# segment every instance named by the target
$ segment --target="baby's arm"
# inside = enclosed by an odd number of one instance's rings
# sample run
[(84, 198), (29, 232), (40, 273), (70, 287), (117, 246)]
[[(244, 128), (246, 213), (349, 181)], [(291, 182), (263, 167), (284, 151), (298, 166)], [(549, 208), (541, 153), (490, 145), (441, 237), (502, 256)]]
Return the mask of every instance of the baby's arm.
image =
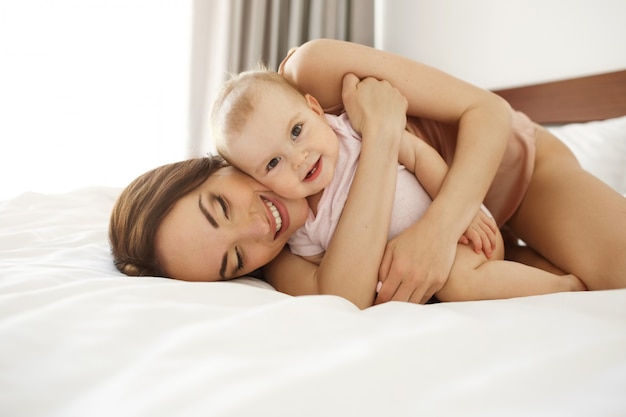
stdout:
[[(420, 183), (433, 200), (436, 197), (448, 172), (448, 167), (446, 163), (436, 150), (419, 138), (408, 131), (404, 131), (400, 144), (399, 161), (408, 170), (414, 173)], [(459, 241), (465, 244), (471, 243), (477, 253), (484, 252), (487, 257), (491, 256), (495, 247), (497, 226), (493, 218), (480, 209)]]

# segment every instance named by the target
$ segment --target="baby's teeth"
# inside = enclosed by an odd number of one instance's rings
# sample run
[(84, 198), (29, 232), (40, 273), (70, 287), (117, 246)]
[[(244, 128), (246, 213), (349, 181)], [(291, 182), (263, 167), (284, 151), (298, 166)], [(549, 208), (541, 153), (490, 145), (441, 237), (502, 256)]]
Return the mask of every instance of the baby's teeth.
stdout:
[(269, 201), (265, 201), (265, 203), (270, 210), (275, 220), (276, 230), (277, 232), (281, 229), (282, 225), (282, 219), (278, 210), (273, 203)]

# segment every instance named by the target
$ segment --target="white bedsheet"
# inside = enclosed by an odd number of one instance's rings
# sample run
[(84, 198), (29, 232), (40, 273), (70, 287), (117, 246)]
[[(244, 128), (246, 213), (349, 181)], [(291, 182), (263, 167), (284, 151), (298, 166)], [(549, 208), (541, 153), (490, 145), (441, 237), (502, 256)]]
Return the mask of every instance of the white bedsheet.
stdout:
[(330, 296), (290, 297), (253, 278), (221, 283), (190, 283), (158, 278), (130, 278), (117, 273), (111, 262), (106, 234), (109, 212), (119, 189), (95, 187), (54, 195), (26, 193), (0, 204), (0, 416), (357, 416), (439, 415), (450, 416), (626, 416), (626, 290), (558, 294), (508, 300), (422, 305), (390, 303), (361, 311), (342, 298)]

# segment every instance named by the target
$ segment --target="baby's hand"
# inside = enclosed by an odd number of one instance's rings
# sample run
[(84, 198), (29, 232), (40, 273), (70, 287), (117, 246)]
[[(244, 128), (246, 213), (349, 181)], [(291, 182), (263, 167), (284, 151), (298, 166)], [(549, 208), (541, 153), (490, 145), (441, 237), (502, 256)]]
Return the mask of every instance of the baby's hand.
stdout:
[(470, 245), (472, 245), (476, 253), (483, 252), (490, 259), (496, 246), (496, 234), (498, 229), (494, 219), (486, 212), (481, 208), (478, 213), (470, 224), (463, 236), (459, 239), (459, 243)]

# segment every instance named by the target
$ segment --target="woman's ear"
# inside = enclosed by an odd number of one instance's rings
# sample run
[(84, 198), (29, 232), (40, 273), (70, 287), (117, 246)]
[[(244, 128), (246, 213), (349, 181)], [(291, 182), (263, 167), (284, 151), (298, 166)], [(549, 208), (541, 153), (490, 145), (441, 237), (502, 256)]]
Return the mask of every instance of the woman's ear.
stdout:
[(324, 111), (321, 106), (317, 99), (309, 94), (305, 94), (305, 98), (308, 105), (313, 111), (319, 115), (323, 115)]

